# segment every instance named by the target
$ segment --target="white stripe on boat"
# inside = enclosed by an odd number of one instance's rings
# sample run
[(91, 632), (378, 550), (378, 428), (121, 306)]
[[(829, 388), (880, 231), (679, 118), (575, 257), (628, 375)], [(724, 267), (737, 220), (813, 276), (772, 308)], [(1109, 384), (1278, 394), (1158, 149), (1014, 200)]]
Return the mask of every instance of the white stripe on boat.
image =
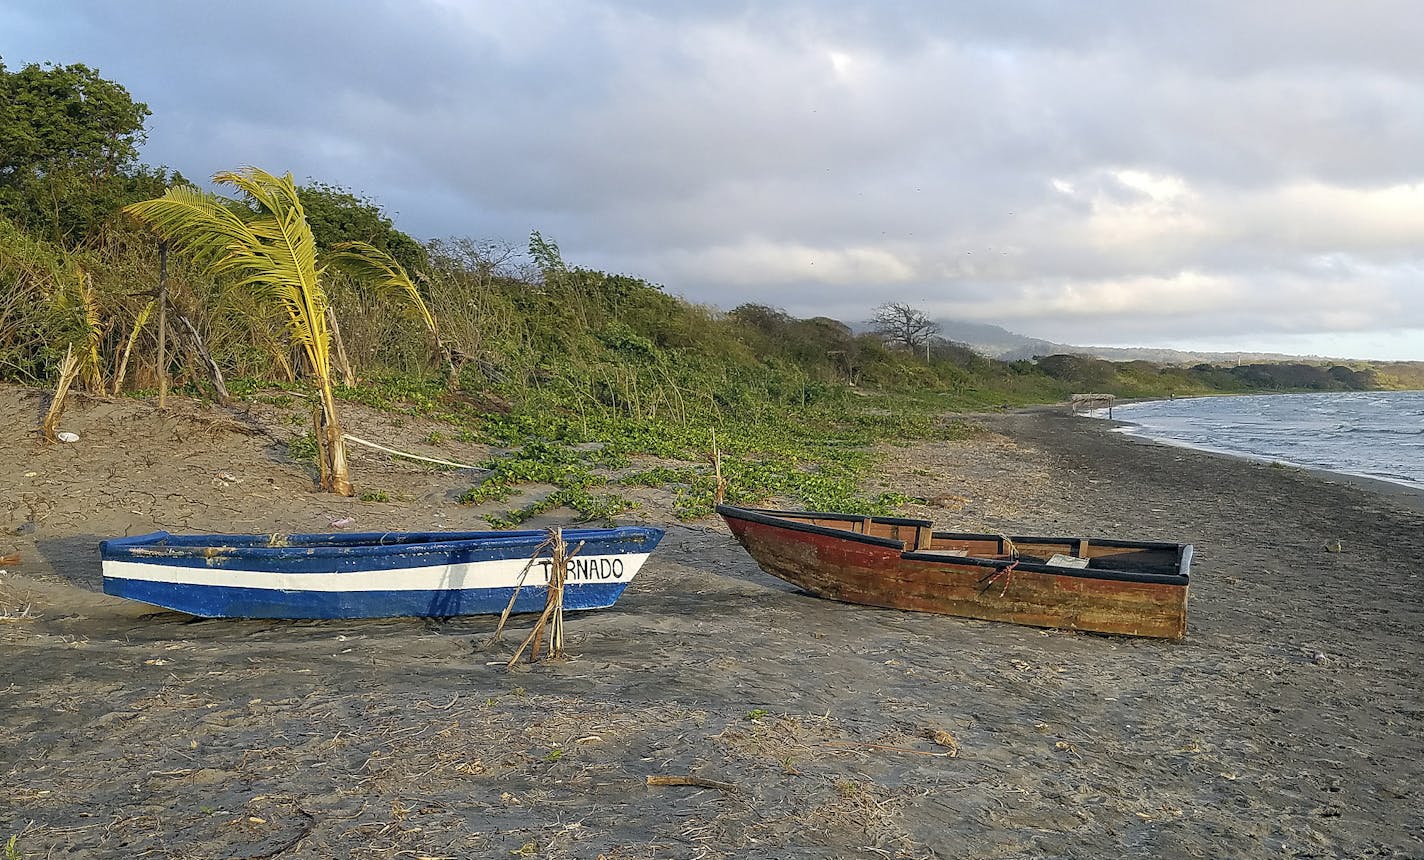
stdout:
[[(149, 562), (106, 560), (102, 562), (103, 575), (108, 578), (190, 585), (319, 592), (420, 591), (501, 588), (512, 588), (520, 584), (520, 574), (529, 565), (523, 584), (532, 587), (546, 585), (549, 559), (538, 559), (530, 566), (528, 558), (494, 560), (370, 571), (293, 573), (255, 571), (227, 568), (195, 568)], [(576, 557), (571, 560), (567, 582), (571, 585), (627, 582), (634, 578), (650, 553), (624, 553), (604, 556)]]

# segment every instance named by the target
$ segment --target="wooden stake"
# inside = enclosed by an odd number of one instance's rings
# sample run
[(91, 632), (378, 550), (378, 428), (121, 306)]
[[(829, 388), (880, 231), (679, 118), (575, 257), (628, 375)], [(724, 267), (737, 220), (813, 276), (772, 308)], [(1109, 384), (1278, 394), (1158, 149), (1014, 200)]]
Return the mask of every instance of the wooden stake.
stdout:
[(715, 478), (716, 482), (714, 493), (714, 503), (720, 505), (724, 501), (727, 485), (725, 479), (722, 474), (721, 465), (721, 456), (716, 442), (715, 431), (712, 431), (712, 452)]
[(159, 379), (159, 409), (165, 409), (169, 385), (166, 346), (167, 267), (168, 251), (167, 242), (160, 242), (159, 249), (158, 322), (157, 371)]

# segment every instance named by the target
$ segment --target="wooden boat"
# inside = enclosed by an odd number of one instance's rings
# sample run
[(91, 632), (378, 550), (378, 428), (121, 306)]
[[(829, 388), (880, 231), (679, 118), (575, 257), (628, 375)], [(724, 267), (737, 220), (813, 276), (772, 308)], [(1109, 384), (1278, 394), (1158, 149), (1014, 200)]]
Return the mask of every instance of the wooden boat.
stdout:
[(853, 603), (1055, 628), (1152, 637), (1179, 638), (1185, 634), (1191, 545), (1123, 540), (969, 534), (933, 530), (932, 522), (915, 519), (753, 509), (722, 505), (717, 508), (734, 535), (764, 570), (817, 596)]
[[(103, 541), (100, 545), (104, 592), (201, 617), (285, 618), (443, 617), (502, 613), (521, 582), (513, 610), (519, 612), (543, 610), (551, 561), (545, 531), (492, 531), (482, 532), (255, 535), (173, 535), (165, 532)], [(583, 545), (570, 561), (564, 595), (566, 610), (609, 607), (617, 600), (664, 535), (662, 529), (632, 526), (606, 529), (565, 529), (562, 536), (571, 549)]]

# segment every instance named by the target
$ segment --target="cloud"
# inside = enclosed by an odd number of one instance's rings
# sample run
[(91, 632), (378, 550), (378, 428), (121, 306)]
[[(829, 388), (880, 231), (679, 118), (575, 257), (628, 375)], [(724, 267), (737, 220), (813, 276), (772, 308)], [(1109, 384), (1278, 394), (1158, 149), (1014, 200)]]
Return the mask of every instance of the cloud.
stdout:
[(692, 299), (727, 306), (749, 300), (858, 321), (887, 298), (1047, 336), (1065, 320), (1088, 326), (1096, 343), (1319, 334), (1424, 327), (1419, 296), (1424, 259), (1424, 23), (1411, 1), (1222, 3), (1110, 2), (1074, 11), (1043, 3), (945, 4), (928, 0), (673, 4), (649, 2), (283, 2), (260, 0), (225, 13), (203, 4), (18, 1), (0, 12), (0, 51), (9, 66), (32, 60), (91, 63), (154, 108), (147, 158), (199, 177), (246, 162), (348, 186), (381, 200), (415, 236), (468, 235), (522, 241), (532, 228), (556, 238), (572, 262), (644, 276)]

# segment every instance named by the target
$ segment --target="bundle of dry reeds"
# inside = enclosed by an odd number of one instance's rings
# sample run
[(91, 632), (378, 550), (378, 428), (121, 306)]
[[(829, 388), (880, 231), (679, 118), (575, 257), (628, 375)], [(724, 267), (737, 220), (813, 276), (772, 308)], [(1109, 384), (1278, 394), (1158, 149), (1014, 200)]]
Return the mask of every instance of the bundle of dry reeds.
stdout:
[(561, 527), (555, 527), (550, 530), (550, 537), (538, 547), (526, 566), (495, 631), (492, 641), (497, 641), (523, 585), (523, 579), (532, 565), (547, 548), (550, 552), (546, 604), (533, 629), (520, 645), (507, 665), (511, 667), (518, 661), (526, 649), (530, 649), (530, 662), (536, 661), (543, 646), (543, 632), (548, 629), (548, 657), (553, 658), (564, 656), (564, 591), (570, 560), (584, 547), (582, 542), (571, 550), (563, 539)]

